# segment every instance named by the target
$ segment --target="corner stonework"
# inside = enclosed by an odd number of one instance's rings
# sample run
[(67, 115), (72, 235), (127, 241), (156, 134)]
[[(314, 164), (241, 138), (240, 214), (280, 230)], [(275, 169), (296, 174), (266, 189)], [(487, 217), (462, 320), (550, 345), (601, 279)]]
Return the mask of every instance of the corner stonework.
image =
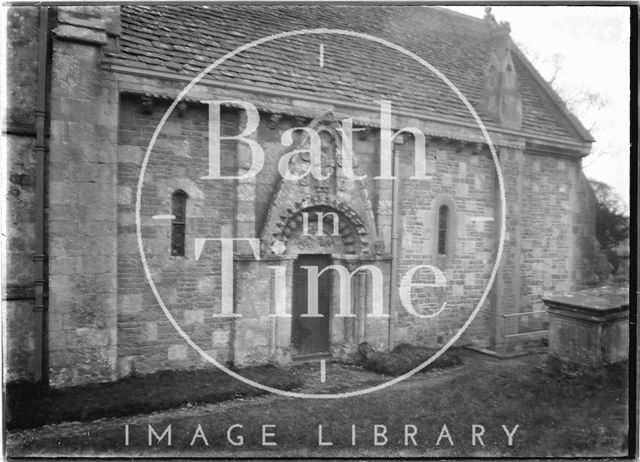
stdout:
[(116, 221), (117, 204), (116, 161), (118, 102), (117, 83), (101, 67), (102, 56), (116, 48), (120, 29), (118, 7), (84, 6), (80, 7), (59, 7), (52, 40), (53, 56), (51, 71), (51, 100), (49, 172), (49, 253), (50, 257), (49, 346), (49, 381), (52, 386), (59, 386), (113, 380), (116, 372), (117, 316), (116, 290), (117, 286), (116, 260), (117, 244)]

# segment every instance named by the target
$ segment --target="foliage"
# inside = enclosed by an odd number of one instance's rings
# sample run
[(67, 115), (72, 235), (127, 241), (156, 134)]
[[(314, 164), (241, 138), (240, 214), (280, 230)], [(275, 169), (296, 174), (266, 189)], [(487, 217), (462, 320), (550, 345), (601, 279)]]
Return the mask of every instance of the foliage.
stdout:
[[(424, 347), (405, 344), (401, 344), (395, 347), (391, 353), (381, 352), (374, 349), (366, 342), (359, 345), (360, 362), (364, 368), (381, 374), (393, 376), (398, 376), (408, 372), (423, 363), (436, 353), (439, 349), (432, 349)], [(445, 352), (432, 363), (421, 371), (425, 371), (437, 368), (451, 367), (463, 363), (458, 356), (449, 352)]]
[[(621, 198), (614, 192), (610, 186), (605, 183), (594, 180), (590, 180), (591, 185), (596, 197), (597, 204), (596, 215), (596, 236), (601, 246), (609, 254), (613, 254), (612, 250), (629, 237), (629, 218), (626, 216), (625, 211)], [(615, 266), (615, 262), (610, 262)]]
[(535, 67), (544, 73), (546, 81), (558, 95), (564, 104), (570, 112), (579, 116), (582, 122), (586, 122), (586, 128), (593, 134), (597, 133), (598, 125), (598, 118), (599, 112), (610, 104), (609, 98), (603, 93), (594, 91), (575, 82), (568, 85), (562, 83), (564, 74), (565, 64), (567, 60), (566, 56), (559, 53), (555, 53), (549, 57), (539, 55), (522, 43), (517, 42), (518, 47)]

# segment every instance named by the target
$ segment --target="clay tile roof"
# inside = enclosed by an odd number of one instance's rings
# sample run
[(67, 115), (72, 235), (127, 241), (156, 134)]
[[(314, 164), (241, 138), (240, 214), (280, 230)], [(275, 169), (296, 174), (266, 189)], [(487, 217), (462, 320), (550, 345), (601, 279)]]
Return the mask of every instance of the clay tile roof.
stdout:
[[(484, 73), (489, 54), (488, 33), (484, 21), (440, 8), (420, 6), (353, 6), (349, 5), (285, 6), (212, 5), (208, 6), (141, 6), (127, 5), (121, 7), (122, 31), (120, 52), (117, 58), (124, 64), (192, 76), (228, 52), (251, 41), (283, 31), (322, 28), (350, 30), (365, 33), (391, 41), (421, 56), (453, 82), (468, 99), (484, 120), (490, 120), (480, 109), (479, 103), (484, 83)], [(472, 120), (467, 110), (457, 97), (440, 79), (413, 60), (383, 45), (351, 37), (334, 35), (305, 35), (275, 40), (236, 55), (211, 73), (211, 77), (223, 81), (268, 87), (352, 102), (371, 104), (380, 99), (390, 99), (395, 107), (422, 113)], [(520, 54), (516, 53), (514, 59), (523, 101), (523, 132), (573, 141), (589, 141), (563, 111), (553, 95), (534, 78)], [(319, 45), (324, 45), (324, 64), (319, 66)]]

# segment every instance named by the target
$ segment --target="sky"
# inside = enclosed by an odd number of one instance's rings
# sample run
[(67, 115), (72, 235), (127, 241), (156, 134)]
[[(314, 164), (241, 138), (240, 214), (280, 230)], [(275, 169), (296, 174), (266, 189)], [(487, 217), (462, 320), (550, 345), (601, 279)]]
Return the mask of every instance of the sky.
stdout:
[[(589, 108), (573, 111), (588, 129), (595, 124), (591, 132), (596, 139), (591, 154), (583, 160), (583, 169), (588, 177), (607, 183), (619, 194), (628, 209), (629, 199), (629, 108), (630, 93), (629, 74), (629, 56), (630, 12), (628, 8), (617, 6), (596, 7), (572, 6), (495, 6), (491, 10), (497, 21), (508, 21), (511, 27), (511, 37), (518, 45), (522, 44), (525, 52), (546, 79), (552, 77), (554, 66), (554, 55), (560, 55), (560, 70), (557, 75), (556, 84), (562, 90), (571, 93), (583, 90), (600, 95), (607, 103), (602, 109)], [(450, 6), (454, 10), (477, 17), (484, 17), (484, 6)]]

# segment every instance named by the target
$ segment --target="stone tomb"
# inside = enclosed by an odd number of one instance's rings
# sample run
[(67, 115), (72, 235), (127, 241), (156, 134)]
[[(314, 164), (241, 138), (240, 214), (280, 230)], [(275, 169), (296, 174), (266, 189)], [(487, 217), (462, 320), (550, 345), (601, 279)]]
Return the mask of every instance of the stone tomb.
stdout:
[(543, 298), (544, 303), (548, 306), (550, 325), (549, 353), (562, 361), (590, 367), (598, 367), (627, 360), (629, 350), (629, 313), (628, 288), (606, 287), (589, 289)]

